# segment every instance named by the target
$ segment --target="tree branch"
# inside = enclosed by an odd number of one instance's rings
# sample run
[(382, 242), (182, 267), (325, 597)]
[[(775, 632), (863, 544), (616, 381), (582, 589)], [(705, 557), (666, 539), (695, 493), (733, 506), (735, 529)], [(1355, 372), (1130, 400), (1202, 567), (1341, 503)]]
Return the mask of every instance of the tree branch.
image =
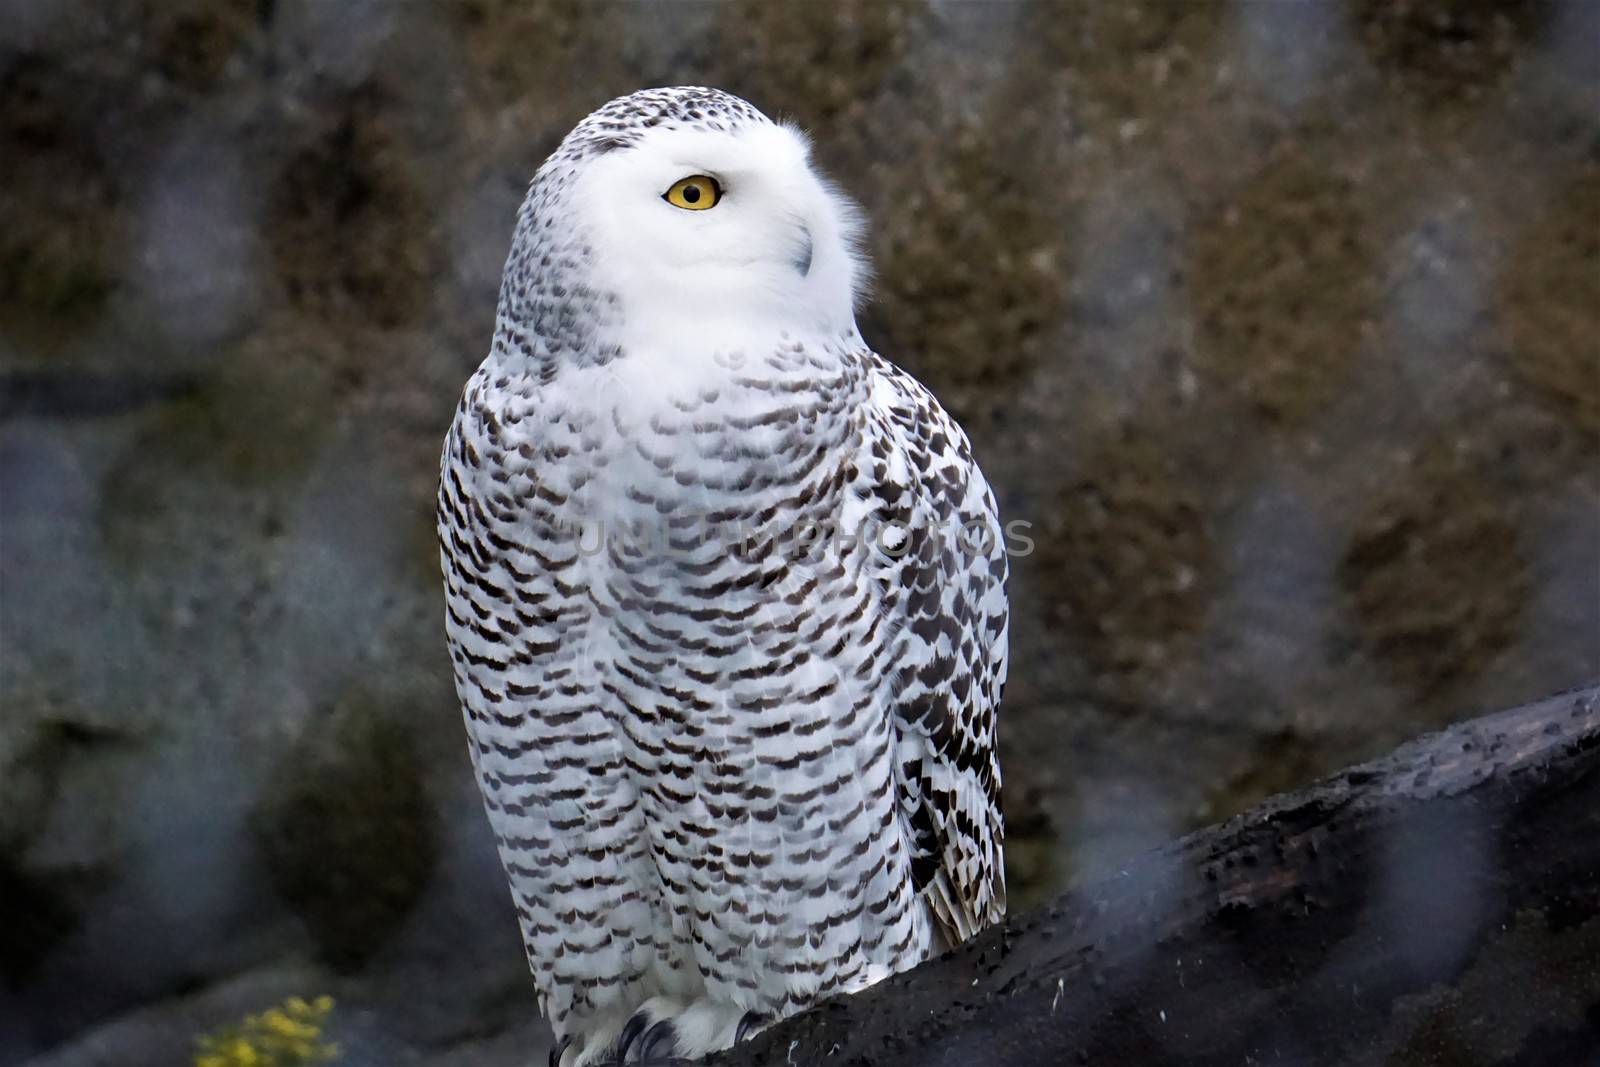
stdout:
[(1131, 860), (1116, 876), (1070, 891), (1042, 910), (1016, 918), (947, 955), (854, 996), (834, 999), (708, 1061), (718, 1067), (1009, 1065), (1469, 1064), (1473, 1065), (1587, 1063), (1600, 1051), (1600, 688), (1586, 688), (1453, 727)]

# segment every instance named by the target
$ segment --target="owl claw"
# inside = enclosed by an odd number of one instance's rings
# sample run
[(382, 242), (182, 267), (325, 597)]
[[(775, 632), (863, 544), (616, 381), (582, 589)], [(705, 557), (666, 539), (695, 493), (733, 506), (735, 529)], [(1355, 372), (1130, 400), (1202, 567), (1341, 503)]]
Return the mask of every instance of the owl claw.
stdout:
[(552, 1048), (549, 1055), (548, 1067), (561, 1067), (562, 1056), (574, 1041), (571, 1034), (561, 1037)]
[(663, 1017), (654, 1009), (658, 1006), (652, 1003), (643, 1007), (632, 1015), (619, 1034), (613, 1047), (615, 1062), (619, 1064), (645, 1064), (670, 1060), (677, 1052), (677, 1032), (670, 1017)]
[(741, 1043), (761, 1030), (771, 1023), (771, 1017), (767, 1015), (753, 1011), (747, 1011), (739, 1022), (735, 1034), (734, 1041), (735, 1045)]
[(634, 1013), (624, 1026), (617, 1039), (614, 1046), (615, 1059), (618, 1064), (628, 1061), (630, 1052), (639, 1044), (651, 1022), (651, 1018), (641, 1011)]
[(677, 1036), (676, 1029), (671, 1020), (663, 1019), (650, 1027), (642, 1042), (640, 1061), (646, 1063), (659, 1059), (669, 1059), (676, 1051)]

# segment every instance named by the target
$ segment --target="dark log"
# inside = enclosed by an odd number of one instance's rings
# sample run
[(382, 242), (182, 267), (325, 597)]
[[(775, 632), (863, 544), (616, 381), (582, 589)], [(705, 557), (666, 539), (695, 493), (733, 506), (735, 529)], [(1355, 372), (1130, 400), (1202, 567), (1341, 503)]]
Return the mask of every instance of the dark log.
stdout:
[(1015, 918), (947, 955), (851, 997), (836, 998), (708, 1061), (719, 1067), (1089, 1065), (1581, 1065), (1600, 1065), (1600, 689), (1589, 688), (1464, 723), (1133, 859), (1112, 878), (1074, 889), (1044, 909)]

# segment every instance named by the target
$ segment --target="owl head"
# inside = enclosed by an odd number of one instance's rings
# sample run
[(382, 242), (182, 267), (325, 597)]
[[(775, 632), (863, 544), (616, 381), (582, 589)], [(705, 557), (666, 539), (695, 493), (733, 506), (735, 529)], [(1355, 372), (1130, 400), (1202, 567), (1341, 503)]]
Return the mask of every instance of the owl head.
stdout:
[(535, 176), (520, 213), (502, 295), (502, 319), (510, 305), (545, 339), (565, 328), (559, 318), (596, 321), (603, 349), (608, 328), (637, 336), (673, 335), (686, 326), (702, 331), (743, 324), (853, 330), (853, 305), (865, 283), (865, 269), (858, 252), (859, 212), (812, 166), (808, 139), (792, 125), (773, 121), (741, 98), (712, 88), (678, 87), (642, 91), (610, 101), (576, 126)]

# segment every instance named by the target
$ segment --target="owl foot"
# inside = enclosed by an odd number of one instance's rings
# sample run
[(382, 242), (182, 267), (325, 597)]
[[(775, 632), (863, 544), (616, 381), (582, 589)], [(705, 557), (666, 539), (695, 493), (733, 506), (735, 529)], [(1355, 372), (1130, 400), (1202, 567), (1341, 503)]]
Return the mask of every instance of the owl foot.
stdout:
[(622, 1065), (645, 1065), (668, 1062), (676, 1058), (695, 1058), (726, 1048), (768, 1024), (770, 1019), (726, 1002), (701, 999), (686, 1003), (667, 997), (655, 997), (641, 1005), (619, 1032), (607, 1062)]

